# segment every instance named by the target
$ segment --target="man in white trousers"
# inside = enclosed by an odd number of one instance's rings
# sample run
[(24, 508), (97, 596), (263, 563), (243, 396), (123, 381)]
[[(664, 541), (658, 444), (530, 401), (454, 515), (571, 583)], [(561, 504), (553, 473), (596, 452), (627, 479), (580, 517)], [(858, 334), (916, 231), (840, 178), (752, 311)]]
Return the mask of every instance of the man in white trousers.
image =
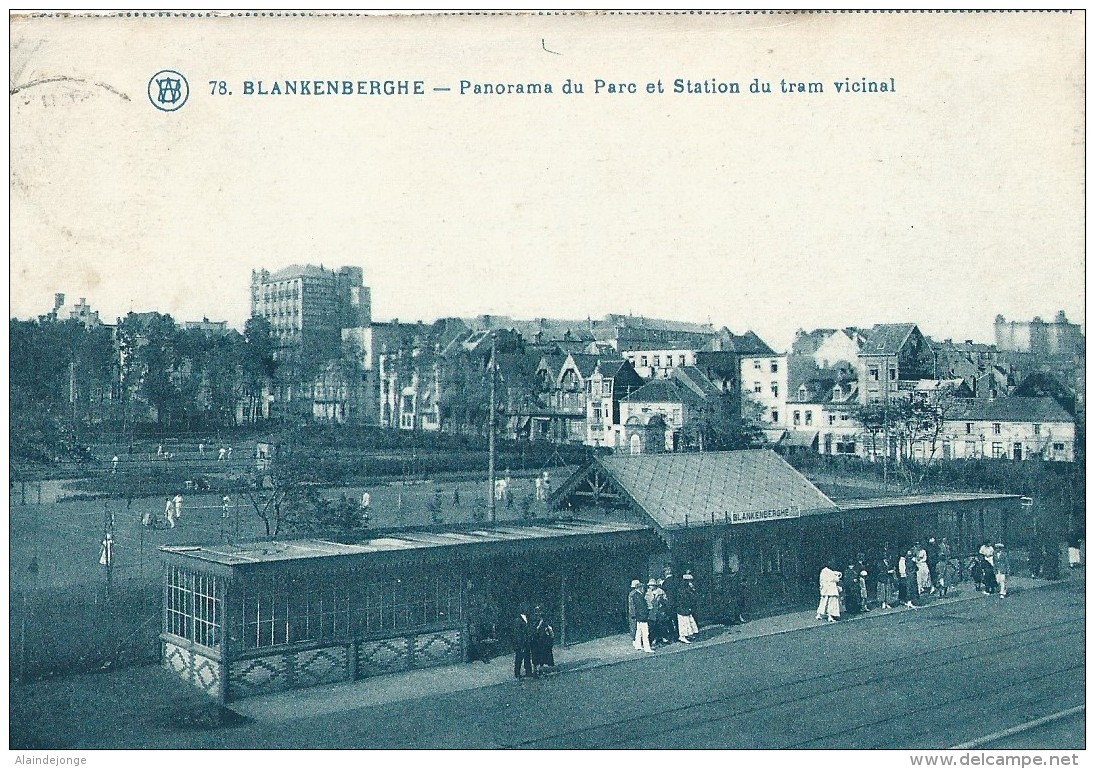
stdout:
[(629, 618), (634, 628), (633, 645), (636, 651), (643, 651), (649, 653), (654, 653), (650, 644), (649, 629), (649, 619), (648, 608), (645, 595), (640, 581), (636, 579), (631, 581), (631, 590), (628, 597)]

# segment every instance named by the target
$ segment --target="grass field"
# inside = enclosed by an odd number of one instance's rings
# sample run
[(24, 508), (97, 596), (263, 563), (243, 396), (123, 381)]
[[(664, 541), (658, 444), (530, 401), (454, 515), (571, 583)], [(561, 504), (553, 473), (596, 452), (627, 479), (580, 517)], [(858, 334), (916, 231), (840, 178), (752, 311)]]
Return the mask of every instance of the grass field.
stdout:
[[(48, 501), (38, 504), (34, 486), (26, 496), (17, 484), (10, 501), (10, 530), (9, 549), (12, 590), (106, 583), (106, 568), (99, 564), (100, 548), (107, 521), (113, 516), (114, 548), (113, 579), (118, 582), (159, 579), (158, 548), (164, 545), (193, 545), (265, 538), (265, 529), (246, 496), (232, 493), (228, 519), (222, 516), (222, 494), (183, 493), (183, 515), (176, 529), (150, 529), (139, 524), (144, 512), (153, 512), (162, 522), (166, 497), (140, 497), (129, 503), (124, 499)], [(439, 521), (447, 524), (473, 521), (475, 512), (487, 513), (486, 480), (412, 483), (325, 489), (323, 495), (334, 498), (342, 494), (358, 502), (366, 489), (370, 494), (370, 528), (423, 527), (434, 524), (434, 512), (429, 508), (435, 499), (440, 502)], [(535, 493), (533, 477), (510, 479), (510, 505), (497, 501), (497, 517), (501, 520), (518, 520), (523, 517), (520, 500)], [(543, 502), (534, 502), (529, 513), (542, 519), (548, 512)], [(551, 475), (554, 485), (568, 477), (570, 469), (561, 468)], [(54, 499), (64, 482), (53, 482), (43, 499)], [(453, 505), (453, 491), (459, 492), (460, 506)], [(30, 568), (32, 558), (37, 560), (37, 575)], [(293, 538), (292, 532), (282, 532), (280, 539)]]

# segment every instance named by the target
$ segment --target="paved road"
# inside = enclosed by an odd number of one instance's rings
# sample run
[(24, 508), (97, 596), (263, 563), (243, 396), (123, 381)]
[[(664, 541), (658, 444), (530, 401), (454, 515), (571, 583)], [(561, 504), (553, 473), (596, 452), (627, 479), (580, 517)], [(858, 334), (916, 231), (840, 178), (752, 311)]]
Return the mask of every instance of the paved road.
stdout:
[[(33, 723), (19, 729), (33, 743), (140, 747), (479, 748), (943, 748), (974, 740), (1083, 703), (1084, 646), (1083, 585), (1077, 581), (1019, 593), (1004, 600), (985, 598), (689, 650), (678, 654), (639, 655), (623, 662), (570, 672), (543, 680), (515, 681), (463, 692), (270, 723), (258, 720), (206, 732), (164, 728), (163, 716), (129, 722), (115, 734), (95, 731), (89, 720), (81, 737), (66, 725), (48, 735), (33, 735)], [(989, 747), (1084, 748), (1082, 719), (1066, 719)]]

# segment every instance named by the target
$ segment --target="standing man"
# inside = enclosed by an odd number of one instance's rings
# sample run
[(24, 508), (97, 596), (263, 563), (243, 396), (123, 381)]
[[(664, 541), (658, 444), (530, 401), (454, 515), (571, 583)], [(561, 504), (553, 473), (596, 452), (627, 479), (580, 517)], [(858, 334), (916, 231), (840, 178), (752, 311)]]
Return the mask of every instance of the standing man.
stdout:
[(661, 586), (666, 595), (668, 613), (671, 626), (670, 631), (672, 638), (677, 638), (681, 635), (677, 618), (681, 613), (677, 607), (677, 598), (684, 589), (683, 579), (675, 575), (672, 566), (667, 566), (664, 570), (664, 576)]
[(371, 494), (367, 491), (363, 491), (361, 502), (360, 506), (363, 512), (368, 513), (369, 508), (371, 501)]
[(1010, 560), (1003, 543), (996, 543), (994, 550), (994, 563), (996, 579), (1000, 598), (1005, 598), (1007, 594), (1007, 579), (1010, 574)]
[(183, 500), (182, 494), (176, 494), (173, 500), (174, 506), (174, 516), (176, 520), (181, 520)]
[(173, 498), (169, 496), (166, 500), (165, 515), (167, 522), (170, 528), (176, 528), (175, 515), (175, 507)]
[(520, 678), (523, 665), (525, 677), (534, 676), (531, 659), (531, 648), (533, 632), (533, 627), (526, 612), (522, 611), (515, 620), (513, 628), (514, 658), (514, 678)]
[(695, 613), (698, 595), (694, 585), (692, 574), (686, 574), (683, 578), (683, 586), (677, 595), (675, 600), (678, 637), (681, 642), (688, 644), (692, 643), (691, 638), (698, 634), (698, 625), (695, 618)]
[(198, 448), (199, 450), (199, 457), (204, 459), (205, 453), (205, 447), (204, 442), (199, 442)]
[(231, 500), (229, 495), (224, 495), (222, 501), (222, 519), (226, 519), (229, 518), (229, 511)]
[(116, 455), (114, 455), (112, 461), (112, 474), (116, 474), (119, 463), (119, 457)]
[(628, 605), (629, 619), (634, 630), (633, 643), (635, 650), (653, 653), (650, 643), (649, 624), (649, 613), (645, 593), (639, 580), (635, 579), (631, 584), (631, 590), (628, 597)]
[(222, 461), (225, 460), (227, 451), (225, 447), (221, 447), (218, 452), (218, 461)]
[(936, 537), (930, 536), (925, 547), (927, 568), (929, 573), (930, 589), (930, 593), (935, 593), (939, 579), (938, 568), (938, 564), (940, 560), (940, 547), (937, 543)]

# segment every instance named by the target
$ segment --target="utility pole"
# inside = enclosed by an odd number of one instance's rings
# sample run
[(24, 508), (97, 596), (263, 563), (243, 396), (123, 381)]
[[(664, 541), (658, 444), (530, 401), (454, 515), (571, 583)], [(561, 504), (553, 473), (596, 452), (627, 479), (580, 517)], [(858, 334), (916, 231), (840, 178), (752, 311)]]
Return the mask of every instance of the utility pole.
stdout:
[(883, 399), (884, 421), (884, 432), (885, 438), (884, 447), (885, 451), (884, 464), (884, 490), (888, 491), (888, 473), (891, 445), (891, 437), (889, 417), (889, 370), (888, 359), (885, 359), (883, 365), (885, 366), (885, 370), (881, 372), (883, 379)]
[(488, 495), (488, 503), (489, 517), (492, 524), (496, 523), (496, 503), (495, 494), (496, 472), (496, 447), (495, 443), (496, 421), (496, 354), (497, 350), (496, 335), (493, 331), (491, 337), (490, 369), (489, 426)]

